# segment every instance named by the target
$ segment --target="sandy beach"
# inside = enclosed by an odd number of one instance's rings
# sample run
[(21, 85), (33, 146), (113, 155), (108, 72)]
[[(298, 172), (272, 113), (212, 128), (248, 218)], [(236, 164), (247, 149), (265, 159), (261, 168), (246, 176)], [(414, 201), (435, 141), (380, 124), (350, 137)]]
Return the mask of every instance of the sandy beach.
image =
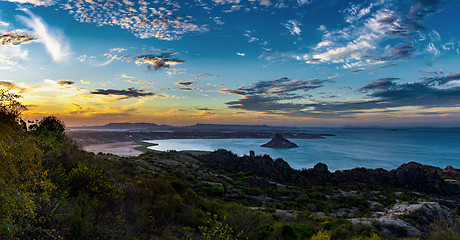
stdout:
[(84, 147), (84, 150), (91, 152), (96, 153), (96, 154), (100, 152), (105, 153), (109, 153), (124, 157), (135, 156), (142, 154), (142, 152), (135, 149), (133, 149), (137, 147), (142, 145), (139, 145), (134, 142), (130, 141), (131, 142), (121, 142), (113, 143), (97, 144), (89, 145)]

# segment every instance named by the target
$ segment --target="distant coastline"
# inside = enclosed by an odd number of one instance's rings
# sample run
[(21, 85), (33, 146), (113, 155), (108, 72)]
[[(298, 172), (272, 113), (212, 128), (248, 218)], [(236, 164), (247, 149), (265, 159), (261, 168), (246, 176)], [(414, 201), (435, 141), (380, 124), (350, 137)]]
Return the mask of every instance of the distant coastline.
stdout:
[(334, 136), (333, 134), (323, 133), (311, 133), (304, 129), (306, 128), (277, 126), (257, 125), (232, 125), (210, 124), (198, 124), (190, 126), (184, 126), (180, 127), (165, 125), (159, 125), (151, 123), (112, 123), (101, 126), (85, 127), (68, 128), (67, 135), (73, 139), (82, 146), (87, 146), (89, 145), (122, 142), (139, 142), (145, 140), (180, 139), (222, 139), (245, 138), (272, 138), (275, 134), (279, 133), (287, 138), (308, 139), (321, 139), (327, 136)]

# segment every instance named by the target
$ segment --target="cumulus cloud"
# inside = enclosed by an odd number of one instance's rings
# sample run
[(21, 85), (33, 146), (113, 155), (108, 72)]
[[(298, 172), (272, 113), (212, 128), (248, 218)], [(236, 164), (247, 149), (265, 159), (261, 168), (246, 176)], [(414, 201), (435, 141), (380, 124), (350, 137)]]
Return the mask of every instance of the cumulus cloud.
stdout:
[(164, 97), (166, 96), (156, 94), (151, 92), (148, 92), (142, 89), (129, 88), (120, 90), (112, 89), (97, 89), (89, 93), (97, 95), (117, 96), (121, 97), (123, 99), (131, 98), (152, 97)]
[(22, 10), (30, 17), (18, 16), (28, 27), (32, 28), (34, 32), (38, 37), (43, 44), (44, 44), (47, 51), (52, 57), (53, 61), (60, 62), (64, 60), (67, 55), (69, 55), (69, 51), (68, 46), (64, 44), (62, 40), (62, 36), (53, 33), (50, 29), (41, 18), (36, 16), (28, 9)]
[[(394, 60), (410, 58), (416, 51), (415, 45), (420, 36), (428, 35), (432, 39), (440, 39), (439, 35), (434, 31), (428, 32), (426, 28), (422, 25), (424, 20), (428, 15), (440, 10), (442, 6), (441, 2), (436, 0), (430, 0), (426, 1), (418, 1), (405, 13), (399, 9), (397, 10), (393, 4), (389, 4), (384, 1), (376, 1), (367, 6), (357, 5), (353, 5), (347, 10), (345, 20), (350, 26), (333, 31), (329, 31), (324, 27), (320, 28), (324, 34), (321, 42), (317, 43), (312, 52), (297, 57), (298, 60), (302, 60), (308, 63), (326, 62), (333, 63), (342, 63), (344, 68), (363, 66), (371, 64), (376, 64)], [(439, 54), (434, 45), (430, 44), (425, 50), (435, 55)]]

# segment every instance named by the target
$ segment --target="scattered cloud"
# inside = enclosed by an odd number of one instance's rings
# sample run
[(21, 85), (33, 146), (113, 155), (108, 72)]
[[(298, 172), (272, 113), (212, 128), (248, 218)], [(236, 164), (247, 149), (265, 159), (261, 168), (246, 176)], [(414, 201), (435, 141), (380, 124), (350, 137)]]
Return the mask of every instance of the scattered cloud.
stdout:
[(67, 86), (76, 84), (75, 83), (75, 82), (67, 80), (58, 80), (57, 83), (58, 84), (62, 86)]
[(187, 82), (177, 82), (176, 85), (183, 86), (188, 86), (193, 84), (195, 82), (189, 81), (185, 81)]
[(205, 73), (206, 74), (199, 74), (194, 76), (192, 80), (184, 81), (175, 83), (177, 84), (175, 85), (184, 86), (189, 86), (196, 83), (201, 80), (207, 78), (215, 77), (219, 77), (218, 75)]
[(291, 35), (296, 36), (297, 34), (297, 36), (301, 34), (301, 30), (300, 28), (301, 24), (298, 21), (294, 20), (288, 20), (287, 23), (283, 24), (289, 31)]
[(324, 80), (315, 79), (305, 80), (292, 80), (288, 78), (279, 78), (279, 79), (268, 81), (262, 81), (252, 84), (248, 87), (242, 86), (234, 90), (230, 89), (224, 89), (220, 92), (239, 95), (245, 96), (252, 95), (284, 95), (299, 90), (307, 91), (313, 89), (318, 88), (323, 86)]
[(212, 111), (215, 109), (211, 109), (207, 107), (201, 107), (203, 108), (198, 108), (195, 110), (204, 111)]
[(87, 81), (81, 80), (79, 81), (83, 84), (88, 84), (88, 85), (93, 83), (91, 81)]
[(112, 52), (116, 52), (120, 53), (125, 51), (128, 49), (122, 48), (113, 48), (108, 51)]
[(123, 78), (127, 78), (130, 79), (135, 78), (133, 76), (129, 76), (129, 75), (124, 74), (120, 76)]
[(179, 90), (185, 91), (189, 91), (197, 89), (195, 88), (197, 87), (192, 88), (188, 87), (182, 87), (184, 88), (179, 88)]
[(237, 55), (241, 56), (245, 56), (245, 53), (243, 53), (237, 52)]
[[(338, 118), (347, 118), (354, 117), (358, 114), (366, 113), (397, 112), (402, 108), (407, 107), (415, 107), (420, 109), (460, 107), (460, 73), (453, 73), (446, 76), (426, 77), (414, 82), (402, 83), (398, 83), (399, 78), (381, 78), (367, 84), (359, 89), (358, 92), (364, 93), (368, 99), (363, 100), (330, 102), (310, 101), (298, 102), (297, 100), (305, 99), (302, 96), (293, 94), (270, 94), (273, 92), (278, 92), (265, 87), (258, 87), (245, 88), (241, 87), (235, 90), (222, 90), (222, 92), (240, 95), (244, 97), (235, 101), (226, 102), (229, 108), (233, 108), (259, 112), (267, 114), (279, 114), (294, 117), (329, 118), (333, 117)], [(261, 84), (261, 86), (265, 86), (268, 84)]]
[(68, 0), (59, 5), (73, 15), (75, 19), (81, 22), (94, 23), (99, 26), (108, 25), (114, 25), (129, 30), (136, 36), (140, 38), (157, 38), (163, 40), (175, 40), (180, 39), (183, 34), (190, 32), (203, 32), (208, 30), (203, 26), (198, 26), (192, 17), (186, 15), (181, 12), (181, 7), (178, 2), (168, 1), (147, 1), (143, 0), (103, 1), (80, 0)]
[(7, 91), (15, 90), (19, 92), (17, 93), (23, 93), (29, 88), (26, 86), (19, 85), (11, 81), (7, 80), (0, 80), (0, 88), (3, 88), (9, 90)]
[(170, 54), (162, 54), (160, 55), (143, 55), (133, 58), (137, 61), (134, 62), (138, 65), (147, 64), (147, 68), (150, 70), (155, 70), (155, 71), (159, 70), (163, 68), (170, 68), (170, 67), (175, 65), (184, 63), (184, 61), (178, 59), (170, 58)]
[(36, 36), (23, 30), (17, 30), (15, 31), (1, 34), (0, 37), (0, 43), (2, 46), (7, 45), (17, 45), (24, 44), (38, 40)]

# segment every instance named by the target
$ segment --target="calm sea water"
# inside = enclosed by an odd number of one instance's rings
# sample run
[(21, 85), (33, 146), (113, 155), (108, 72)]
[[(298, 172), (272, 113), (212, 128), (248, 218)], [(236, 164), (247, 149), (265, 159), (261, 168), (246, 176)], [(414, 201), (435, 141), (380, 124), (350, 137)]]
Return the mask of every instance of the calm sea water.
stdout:
[(331, 128), (317, 128), (308, 130), (313, 133), (328, 133), (337, 135), (320, 139), (289, 139), (297, 144), (300, 148), (286, 149), (271, 149), (259, 147), (271, 139), (187, 139), (153, 140), (147, 142), (160, 144), (149, 148), (162, 151), (173, 150), (200, 150), (211, 151), (221, 148), (227, 149), (239, 155), (248, 155), (250, 150), (254, 150), (257, 155), (269, 154), (273, 159), (282, 158), (290, 164), (294, 169), (310, 168), (319, 162), (326, 163), (331, 171), (359, 167), (393, 169), (404, 163), (414, 161), (424, 164), (442, 167), (449, 165), (460, 169), (460, 128), (446, 129), (400, 129), (396, 130), (386, 129), (353, 129)]

